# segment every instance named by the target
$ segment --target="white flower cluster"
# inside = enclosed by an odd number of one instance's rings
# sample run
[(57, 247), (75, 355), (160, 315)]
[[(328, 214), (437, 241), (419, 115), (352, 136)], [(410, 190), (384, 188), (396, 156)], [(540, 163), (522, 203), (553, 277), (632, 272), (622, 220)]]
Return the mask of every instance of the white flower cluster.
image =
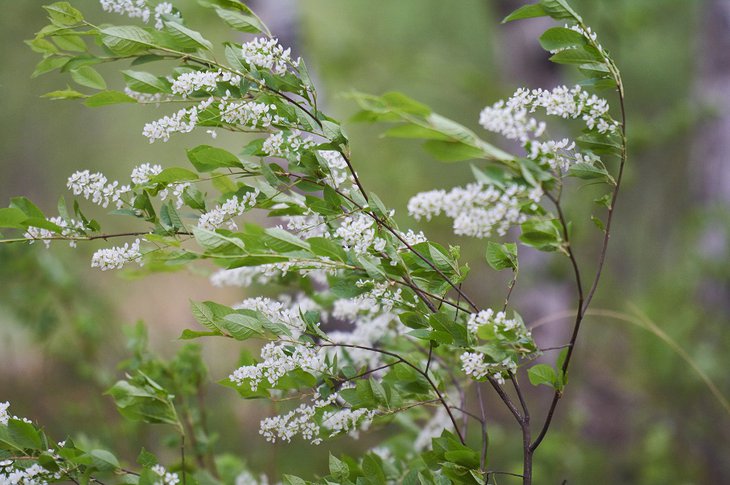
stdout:
[(257, 188), (254, 192), (249, 192), (245, 194), (239, 199), (237, 195), (228, 199), (222, 204), (218, 205), (212, 210), (201, 215), (198, 221), (198, 227), (210, 230), (214, 230), (218, 228), (226, 222), (229, 229), (234, 230), (238, 228), (232, 218), (241, 215), (249, 209), (253, 207), (260, 192)]
[(298, 435), (316, 445), (322, 442), (320, 435), (321, 429), (315, 420), (315, 416), (318, 410), (332, 404), (337, 399), (338, 395), (334, 393), (325, 399), (315, 399), (312, 405), (302, 404), (286, 414), (265, 418), (260, 423), (260, 434), (269, 442), (274, 443), (278, 440), (289, 442)]
[(325, 367), (324, 358), (321, 352), (310, 346), (297, 344), (293, 346), (285, 344), (278, 344), (271, 342), (262, 347), (261, 355), (262, 361), (255, 365), (243, 366), (237, 369), (229, 376), (230, 380), (240, 386), (245, 382), (249, 384), (252, 390), (256, 390), (263, 379), (267, 380), (272, 387), (277, 385), (279, 379), (289, 372), (299, 369), (309, 372), (321, 372)]
[(262, 146), (263, 152), (272, 157), (292, 159), (298, 161), (301, 159), (301, 152), (310, 149), (317, 144), (311, 139), (302, 137), (300, 131), (294, 130), (285, 137), (283, 132), (272, 133), (264, 142)]
[(86, 199), (105, 208), (113, 201), (118, 209), (122, 207), (124, 203), (122, 196), (132, 190), (129, 185), (120, 186), (118, 181), (108, 182), (107, 178), (101, 172), (91, 173), (88, 170), (74, 172), (67, 180), (67, 187), (76, 196), (81, 196)]
[[(403, 238), (408, 245), (412, 246), (421, 243), (429, 241), (421, 230), (417, 234), (413, 230), (409, 229), (406, 233), (400, 232), (401, 237)], [(400, 249), (407, 247), (404, 244)]]
[(519, 334), (526, 337), (530, 337), (530, 332), (521, 321), (515, 318), (511, 319), (507, 318), (506, 313), (502, 311), (495, 313), (492, 309), (489, 309), (470, 314), (467, 324), (467, 328), (470, 334), (475, 336), (479, 328), (484, 325), (492, 325), (496, 331), (503, 332), (508, 332), (517, 329)]
[(358, 254), (365, 254), (371, 249), (377, 252), (381, 251), (385, 248), (386, 240), (376, 236), (375, 223), (374, 219), (362, 213), (345, 217), (334, 233), (335, 236), (342, 239), (342, 245), (347, 250), (352, 250)]
[(136, 239), (130, 247), (129, 243), (125, 243), (124, 246), (107, 248), (96, 251), (92, 256), (91, 267), (97, 267), (103, 271), (114, 269), (121, 269), (127, 263), (132, 262), (136, 262), (142, 265), (142, 255), (140, 251), (140, 240)]
[(321, 424), (317, 423), (316, 415), (319, 411), (336, 403), (340, 399), (338, 393), (334, 393), (324, 399), (316, 397), (311, 405), (302, 404), (287, 414), (265, 418), (260, 424), (260, 434), (264, 436), (266, 440), (273, 443), (279, 440), (289, 442), (298, 435), (316, 445), (322, 442), (321, 433), (323, 428), (330, 431), (329, 437), (342, 433), (349, 433), (352, 437), (357, 438), (360, 430), (366, 430), (371, 424), (377, 413), (373, 410), (364, 409), (336, 408), (325, 410), (322, 415)]
[(159, 175), (162, 171), (161, 165), (152, 165), (148, 163), (144, 163), (136, 167), (132, 170), (131, 177), (132, 182), (138, 185), (143, 185), (148, 183), (153, 176)]
[[(71, 219), (68, 221), (60, 217), (52, 217), (47, 220), (62, 228), (61, 232), (61, 236), (68, 238), (83, 236), (85, 227), (82, 222)], [(48, 249), (52, 239), (58, 235), (56, 233), (47, 229), (30, 226), (25, 233), (24, 237), (29, 240), (29, 244), (33, 244), (37, 240), (41, 240)], [(70, 238), (68, 246), (76, 247), (76, 240)]]
[(23, 418), (10, 414), (9, 411), (10, 404), (7, 400), (6, 402), (0, 402), (0, 425), (7, 426), (10, 419), (19, 420), (31, 424), (32, 422), (28, 419), (23, 417)]
[(195, 128), (198, 122), (198, 115), (212, 104), (214, 98), (209, 98), (198, 105), (188, 108), (184, 108), (171, 115), (163, 117), (155, 121), (145, 124), (143, 131), (143, 135), (152, 143), (158, 140), (165, 142), (169, 141), (170, 137), (173, 133), (189, 133)]
[(269, 39), (261, 37), (248, 42), (242, 45), (242, 53), (243, 61), (253, 67), (268, 70), (277, 75), (285, 75), (289, 66), (298, 67), (300, 60), (291, 60), (291, 48), (284, 49), (279, 43), (277, 39)]
[(157, 30), (161, 30), (164, 26), (162, 15), (171, 15), (173, 12), (173, 5), (168, 2), (161, 2), (155, 7), (154, 11), (155, 27)]
[(239, 75), (219, 69), (218, 71), (194, 71), (182, 73), (172, 82), (171, 89), (174, 94), (180, 95), (185, 98), (197, 91), (205, 91), (209, 93), (215, 91), (219, 82), (223, 82), (235, 85), (240, 84), (241, 78)]
[(255, 283), (263, 285), (285, 276), (290, 272), (295, 272), (301, 276), (309, 276), (313, 281), (323, 284), (327, 282), (327, 274), (334, 274), (338, 269), (337, 265), (330, 262), (323, 257), (320, 261), (291, 261), (230, 269), (219, 270), (210, 277), (211, 284), (218, 287), (232, 286), (239, 287), (248, 287)]
[(536, 204), (543, 195), (541, 188), (530, 188), (515, 184), (509, 185), (503, 189), (481, 183), (471, 183), (464, 187), (456, 187), (447, 192), (443, 190), (434, 190), (420, 193), (410, 199), (408, 205), (409, 214), (417, 220), (429, 219), (442, 213), (453, 220), (454, 234), (483, 238), (489, 237), (494, 233), (504, 236), (510, 227), (524, 222), (527, 217), (522, 211), (523, 201), (530, 200)]
[(545, 132), (546, 124), (531, 116), (539, 109), (543, 109), (547, 115), (560, 117), (566, 119), (582, 119), (589, 130), (595, 130), (602, 134), (615, 132), (620, 124), (610, 118), (608, 101), (585, 91), (578, 85), (571, 88), (559, 86), (551, 90), (519, 88), (508, 100), (501, 100), (491, 106), (484, 108), (480, 114), (479, 122), (486, 130), (500, 134), (509, 139), (519, 141), (529, 153), (531, 158), (539, 162), (546, 163), (553, 169), (565, 170), (573, 163), (581, 161), (581, 154), (575, 151), (575, 144), (566, 139), (558, 141), (539, 141)]
[[(101, 8), (107, 12), (125, 15), (131, 18), (140, 18), (143, 22), (148, 23), (152, 12), (148, 6), (146, 0), (100, 0)], [(172, 4), (168, 2), (162, 2), (156, 6), (154, 10), (155, 28), (160, 31), (164, 25), (162, 20), (162, 16), (168, 14), (172, 14), (173, 10)]]
[(499, 384), (504, 384), (505, 380), (505, 374), (513, 373), (517, 371), (517, 366), (515, 362), (509, 358), (505, 358), (503, 361), (496, 363), (490, 363), (485, 361), (485, 355), (478, 352), (464, 352), (460, 357), (462, 364), (462, 369), (465, 374), (476, 380), (482, 379), (488, 376), (493, 377)]
[[(467, 324), (467, 329), (470, 335), (475, 338), (480, 327), (488, 325), (492, 327), (495, 336), (499, 341), (510, 342), (531, 342), (531, 334), (520, 319), (516, 318), (509, 319), (503, 311), (495, 312), (491, 308), (470, 315)], [(517, 364), (512, 358), (506, 358), (499, 362), (489, 362), (489, 357), (479, 352), (464, 352), (460, 357), (462, 364), (462, 370), (468, 375), (475, 379), (481, 379), (487, 376), (493, 376), (499, 383), (504, 383), (505, 374), (516, 372)], [(517, 351), (524, 355), (530, 351), (520, 347)]]
[(171, 193), (175, 200), (175, 205), (176, 209), (180, 209), (184, 204), (184, 200), (183, 195), (185, 190), (192, 185), (187, 182), (182, 183), (169, 184), (167, 188), (159, 191), (158, 195), (161, 201), (165, 201)]
[(2, 460), (0, 463), (0, 485), (46, 485), (50, 482), (59, 482), (63, 476), (61, 471), (52, 472), (41, 466), (37, 462), (27, 466), (21, 465), (21, 463), (13, 460)]
[(583, 90), (580, 86), (576, 85), (572, 89), (565, 86), (559, 86), (550, 91), (541, 89), (530, 90), (523, 88), (518, 89), (507, 101), (501, 100), (489, 107), (484, 108), (480, 114), (479, 122), (486, 130), (501, 134), (509, 139), (517, 140), (524, 143), (533, 138), (539, 138), (545, 132), (545, 122), (539, 122), (530, 115), (540, 108), (544, 109), (547, 115), (557, 116), (566, 119), (573, 119), (582, 118), (590, 130), (596, 128), (601, 133), (612, 132), (617, 129), (618, 123), (610, 119), (608, 115), (609, 107), (607, 101)]
[(157, 464), (152, 467), (151, 470), (155, 474), (160, 478), (155, 480), (154, 485), (176, 485), (180, 483), (180, 479), (177, 473), (168, 472), (164, 466)]
[(332, 150), (320, 150), (318, 153), (325, 161), (329, 170), (329, 181), (334, 188), (339, 188), (350, 179), (350, 172), (346, 161), (340, 152)]
[[(400, 332), (398, 325), (402, 325), (393, 310), (396, 305), (404, 303), (401, 294), (401, 288), (393, 291), (389, 283), (372, 283), (360, 280), (356, 284), (360, 287), (373, 284), (373, 288), (366, 292), (353, 298), (344, 298), (336, 300), (333, 304), (332, 317), (338, 320), (351, 323), (351, 328), (331, 331), (328, 334), (332, 342), (342, 345), (354, 345), (366, 347), (372, 347), (382, 340), (394, 336)], [(382, 355), (365, 349), (343, 347), (336, 350), (341, 360), (345, 358), (351, 361), (357, 366), (364, 366), (375, 367), (379, 365)]]
[(322, 427), (331, 431), (329, 436), (332, 437), (342, 433), (347, 433), (354, 438), (359, 438), (359, 431), (366, 431), (377, 413), (373, 410), (363, 408), (355, 410), (348, 408), (341, 408), (330, 411), (325, 411), (322, 417)]
[(308, 311), (319, 310), (319, 305), (305, 295), (301, 294), (294, 299), (283, 297), (278, 301), (263, 297), (248, 298), (233, 307), (237, 309), (249, 309), (258, 311), (268, 319), (273, 322), (282, 324), (288, 328), (292, 333), (293, 338), (298, 338), (306, 328), (306, 324), (301, 316)]
[(99, 0), (103, 11), (125, 15), (131, 18), (140, 18), (144, 23), (148, 22), (151, 13), (149, 8), (147, 7), (146, 0)]
[(242, 125), (254, 128), (267, 128), (273, 125), (283, 125), (287, 121), (276, 113), (277, 108), (276, 105), (256, 102), (252, 101), (236, 102), (229, 102), (226, 97), (220, 101), (219, 105), (220, 117), (223, 122), (235, 125)]
[(169, 99), (169, 96), (163, 93), (143, 93), (134, 91), (128, 87), (124, 87), (124, 93), (128, 96), (134, 99), (139, 103), (144, 104), (158, 104), (163, 101)]
[(325, 218), (319, 214), (310, 211), (308, 214), (296, 216), (284, 216), (283, 219), (287, 222), (286, 229), (297, 235), (301, 238), (306, 239), (313, 237), (320, 237), (328, 235), (328, 229)]
[(7, 402), (0, 402), (0, 425), (5, 425), (6, 427), (10, 418), (8, 411), (10, 404), (10, 403), (6, 401)]

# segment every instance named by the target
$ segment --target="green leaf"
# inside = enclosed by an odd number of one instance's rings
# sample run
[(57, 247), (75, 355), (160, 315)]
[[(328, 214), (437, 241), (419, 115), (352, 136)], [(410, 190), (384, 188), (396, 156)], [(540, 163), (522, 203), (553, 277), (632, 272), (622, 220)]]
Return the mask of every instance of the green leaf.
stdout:
[(64, 26), (73, 26), (83, 21), (83, 16), (81, 12), (70, 5), (68, 2), (63, 1), (61, 2), (57, 2), (43, 7), (48, 13), (54, 24)]
[(0, 227), (7, 228), (23, 228), (26, 227), (20, 223), (25, 221), (28, 217), (23, 211), (17, 208), (11, 207), (9, 208), (0, 208)]
[(601, 63), (603, 59), (600, 53), (593, 47), (589, 45), (578, 47), (576, 47), (560, 51), (550, 57), (549, 60), (559, 64), (584, 64)]
[(125, 78), (128, 87), (133, 91), (150, 94), (163, 93), (171, 93), (171, 90), (169, 86), (166, 82), (150, 73), (141, 71), (125, 70), (121, 71)]
[(568, 175), (571, 176), (586, 180), (593, 180), (598, 179), (615, 186), (615, 181), (605, 168), (596, 166), (586, 163), (581, 162), (573, 165), (569, 168)]
[(47, 98), (52, 100), (75, 99), (88, 97), (84, 94), (79, 92), (69, 88), (70, 89), (52, 91), (44, 94), (40, 97)]
[(489, 241), (487, 246), (486, 255), (486, 259), (489, 265), (494, 269), (498, 271), (505, 269), (511, 269), (515, 271), (518, 269), (517, 246), (513, 243), (509, 243), (501, 244)]
[(182, 340), (190, 340), (197, 339), (202, 337), (215, 336), (219, 336), (222, 334), (218, 331), (213, 331), (209, 332), (201, 331), (197, 331), (189, 329), (184, 329), (179, 339)]
[(555, 370), (550, 365), (544, 364), (538, 364), (528, 369), (528, 377), (532, 385), (537, 386), (542, 384), (554, 388), (556, 383), (556, 377)]
[(37, 64), (35, 69), (31, 76), (33, 78), (60, 68), (68, 63), (68, 58), (64, 57), (58, 57), (52, 56), (44, 59)]
[(547, 16), (548, 15), (542, 6), (538, 3), (539, 4), (531, 4), (525, 5), (519, 8), (511, 13), (506, 17), (502, 21), (502, 23), (506, 23), (518, 20), (532, 18)]
[(543, 251), (554, 251), (560, 248), (562, 243), (561, 227), (559, 221), (529, 220), (521, 225), (522, 233), (520, 237), (520, 241), (527, 245)]
[(244, 242), (237, 238), (225, 236), (217, 232), (208, 230), (197, 226), (193, 228), (194, 236), (198, 244), (202, 247), (211, 252), (222, 252), (237, 248), (241, 250), (245, 249)]
[(15, 197), (11, 199), (10, 207), (19, 209), (26, 214), (29, 218), (46, 219), (43, 213), (35, 204), (25, 197), (19, 196), (21, 197)]
[(207, 40), (198, 32), (187, 28), (176, 22), (164, 22), (165, 30), (176, 42), (176, 43), (184, 48), (202, 48), (208, 50), (212, 50), (213, 48), (211, 42)]
[(84, 103), (88, 107), (96, 107), (127, 103), (136, 103), (137, 101), (133, 98), (122, 92), (110, 90), (111, 91), (103, 91), (95, 94), (87, 98)]
[(86, 52), (86, 44), (80, 36), (74, 35), (59, 35), (51, 37), (56, 44), (59, 48), (67, 51), (82, 52)]
[(577, 47), (586, 45), (587, 41), (585, 37), (581, 33), (565, 27), (553, 27), (544, 32), (539, 39), (541, 46), (548, 51), (555, 51)]
[(93, 68), (87, 65), (71, 70), (70, 74), (73, 80), (80, 85), (100, 90), (106, 89), (106, 83), (101, 75)]
[(261, 22), (255, 15), (248, 15), (235, 11), (222, 8), (216, 8), (216, 13), (227, 25), (236, 30), (248, 33), (263, 33), (267, 31), (266, 27)]
[(119, 468), (120, 464), (117, 458), (110, 452), (106, 450), (100, 449), (94, 449), (88, 453), (93, 459), (94, 468), (101, 470), (107, 471), (111, 471)]
[(451, 162), (455, 162), (480, 158), (484, 158), (484, 152), (478, 148), (459, 142), (454, 142), (438, 140), (430, 140), (424, 143), (424, 148), (439, 161)]
[[(2, 433), (0, 433), (0, 441), (5, 442), (11, 446), (23, 450), (28, 450), (30, 449), (37, 450), (42, 448), (43, 444), (40, 432), (31, 424), (18, 419), (11, 418)], [(0, 424), (0, 428), (4, 427)]]
[(200, 172), (208, 172), (220, 168), (228, 167), (243, 168), (243, 165), (237, 156), (225, 150), (207, 145), (201, 145), (187, 151), (187, 157), (196, 169)]
[(256, 335), (261, 336), (265, 335), (263, 324), (255, 317), (248, 314), (232, 313), (217, 322), (217, 326), (225, 333), (230, 335), (237, 340), (241, 341), (246, 340)]
[(159, 174), (150, 179), (150, 183), (155, 184), (168, 184), (187, 181), (198, 180), (199, 176), (194, 172), (184, 168), (176, 167), (171, 167), (165, 169)]
[(340, 480), (348, 480), (350, 471), (348, 465), (344, 462), (340, 460), (330, 453), (329, 456), (329, 471), (333, 478)]
[(141, 27), (133, 26), (111, 26), (100, 30), (101, 38), (102, 43), (114, 53), (121, 56), (131, 56), (147, 50), (155, 46), (153, 35)]

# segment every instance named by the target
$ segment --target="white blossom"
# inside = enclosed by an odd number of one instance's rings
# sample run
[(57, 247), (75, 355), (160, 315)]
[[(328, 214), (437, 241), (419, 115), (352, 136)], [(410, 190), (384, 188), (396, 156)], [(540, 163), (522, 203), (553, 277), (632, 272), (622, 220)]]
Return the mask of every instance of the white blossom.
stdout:
[(155, 29), (160, 30), (164, 27), (164, 23), (162, 17), (164, 15), (171, 15), (173, 12), (173, 5), (169, 2), (161, 2), (155, 7), (154, 11)]
[(292, 331), (292, 337), (297, 338), (306, 328), (306, 324), (301, 315), (308, 311), (317, 310), (320, 308), (314, 301), (302, 294), (295, 299), (283, 297), (278, 301), (263, 297), (248, 298), (233, 307), (237, 309), (249, 309), (258, 311), (271, 321), (275, 323), (281, 323)]
[(306, 239), (313, 237), (320, 237), (328, 235), (328, 229), (325, 218), (317, 213), (311, 211), (305, 215), (291, 216), (283, 216), (283, 218), (286, 222), (286, 229), (297, 235), (301, 238)]
[[(74, 237), (84, 236), (85, 225), (81, 221), (77, 221), (73, 219), (67, 220), (60, 217), (52, 217), (47, 220), (61, 228), (61, 237), (70, 238), (68, 242), (70, 247), (76, 247), (76, 241)], [(51, 240), (58, 236), (57, 233), (47, 229), (29, 226), (23, 236), (29, 240), (29, 244), (33, 244), (37, 240), (41, 240), (48, 249), (50, 246)]]
[(468, 184), (464, 187), (456, 187), (447, 192), (443, 190), (434, 190), (420, 193), (410, 199), (408, 205), (409, 214), (417, 220), (424, 219), (428, 220), (443, 213), (453, 220), (454, 234), (483, 238), (489, 237), (494, 233), (504, 236), (510, 227), (524, 222), (527, 218), (522, 209), (522, 203), (525, 199), (538, 201), (542, 194), (541, 190), (513, 184), (502, 189), (492, 185), (485, 185), (481, 182)]
[(119, 181), (113, 181), (109, 183), (107, 177), (100, 172), (92, 173), (88, 170), (74, 172), (67, 180), (67, 187), (74, 195), (79, 196), (105, 208), (113, 201), (118, 209), (123, 206), (122, 196), (131, 190), (129, 186), (120, 186)]
[(124, 246), (101, 249), (95, 252), (92, 257), (91, 267), (97, 267), (103, 271), (114, 269), (121, 269), (127, 263), (132, 262), (136, 262), (142, 265), (142, 255), (140, 251), (140, 240), (136, 239), (130, 247), (129, 243), (125, 243)]
[(124, 87), (124, 93), (128, 96), (134, 99), (139, 103), (144, 104), (155, 104), (159, 105), (160, 102), (167, 100), (169, 96), (163, 93), (143, 93), (134, 91), (128, 87)]
[(215, 99), (211, 97), (206, 100), (202, 101), (196, 106), (188, 108), (183, 108), (171, 115), (163, 117), (155, 121), (145, 124), (143, 131), (143, 135), (152, 143), (158, 140), (165, 142), (169, 141), (170, 136), (175, 133), (189, 133), (196, 127), (199, 117), (199, 113), (207, 109)]
[(248, 42), (242, 45), (242, 53), (243, 61), (253, 67), (270, 71), (275, 74), (280, 75), (286, 74), (289, 66), (298, 67), (300, 60), (291, 60), (291, 48), (284, 49), (279, 43), (277, 39), (269, 39), (262, 37)]
[(10, 403), (6, 401), (7, 402), (0, 402), (0, 424), (3, 425), (7, 425), (10, 418), (8, 411), (10, 404)]
[(210, 230), (214, 230), (226, 223), (231, 230), (238, 228), (232, 218), (241, 215), (255, 205), (259, 192), (258, 188), (253, 192), (249, 192), (240, 197), (234, 196), (228, 199), (222, 204), (218, 205), (212, 210), (201, 215), (198, 221), (198, 227)]
[(277, 108), (276, 105), (256, 102), (252, 101), (237, 101), (231, 102), (226, 99), (222, 99), (218, 105), (221, 119), (223, 122), (235, 125), (242, 125), (253, 128), (267, 128), (273, 125), (283, 125), (287, 121), (276, 113)]
[(143, 164), (138, 166), (133, 169), (131, 175), (131, 179), (136, 185), (140, 185), (147, 184), (151, 178), (161, 173), (163, 168), (159, 165), (152, 165), (148, 163)]
[(254, 365), (243, 366), (237, 369), (229, 376), (230, 380), (239, 386), (246, 382), (250, 385), (251, 389), (255, 391), (264, 378), (272, 387), (276, 386), (278, 380), (289, 372), (299, 369), (309, 372), (321, 372), (325, 367), (323, 354), (311, 346), (297, 344), (292, 346), (280, 343), (269, 342), (261, 350), (262, 361)]
[(505, 381), (505, 374), (513, 373), (517, 371), (517, 366), (515, 362), (509, 358), (505, 358), (502, 362), (494, 363), (486, 362), (486, 355), (478, 352), (464, 352), (460, 357), (462, 364), (462, 372), (476, 380), (482, 379), (488, 376), (492, 377), (502, 385)]
[(125, 15), (131, 18), (139, 18), (146, 23), (150, 17), (150, 9), (148, 8), (145, 0), (99, 0), (103, 11)]
[(334, 235), (342, 240), (343, 247), (348, 250), (352, 250), (356, 253), (361, 254), (367, 253), (371, 248), (377, 251), (382, 251), (386, 243), (384, 239), (376, 237), (376, 232), (373, 218), (360, 213), (343, 218), (339, 227), (335, 231)]
[(154, 485), (176, 485), (180, 483), (180, 479), (177, 473), (168, 472), (164, 466), (157, 464), (152, 467), (151, 471), (157, 475), (160, 479), (155, 480)]
[(159, 195), (161, 201), (165, 201), (171, 193), (175, 201), (175, 205), (176, 209), (180, 209), (184, 204), (184, 200), (183, 196), (184, 192), (191, 184), (187, 182), (177, 183), (169, 185), (168, 187), (158, 192), (158, 197)]
[(347, 162), (340, 152), (332, 150), (320, 150), (318, 153), (325, 161), (329, 170), (329, 181), (332, 187), (336, 188), (340, 188), (345, 182), (349, 180), (351, 176)]
[(264, 142), (262, 146), (262, 151), (271, 157), (286, 158), (291, 158), (297, 161), (301, 160), (301, 152), (310, 149), (317, 144), (311, 139), (302, 137), (300, 131), (294, 130), (285, 137), (283, 132), (272, 133)]
[(322, 427), (331, 431), (329, 436), (332, 437), (342, 433), (347, 433), (354, 438), (358, 437), (361, 430), (366, 431), (369, 427), (377, 411), (363, 408), (355, 410), (348, 408), (342, 408), (331, 411), (325, 411), (322, 417)]
[(205, 91), (210, 93), (216, 90), (219, 82), (223, 82), (235, 85), (240, 84), (241, 78), (239, 75), (220, 69), (217, 71), (194, 71), (182, 73), (172, 82), (171, 89), (174, 94), (180, 95), (185, 98), (197, 91)]

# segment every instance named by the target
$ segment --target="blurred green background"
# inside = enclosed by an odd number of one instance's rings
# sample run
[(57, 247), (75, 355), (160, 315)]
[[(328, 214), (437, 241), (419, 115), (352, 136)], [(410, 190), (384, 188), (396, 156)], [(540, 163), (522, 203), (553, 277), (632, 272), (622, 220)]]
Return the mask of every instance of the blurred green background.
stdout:
[[(724, 0), (653, 0), (572, 1), (617, 60), (626, 80), (630, 164), (617, 215), (608, 265), (594, 308), (642, 312), (686, 351), (727, 397), (730, 338), (730, 165), (728, 158), (730, 91), (730, 13)], [(70, 432), (96, 439), (132, 460), (142, 443), (165, 454), (165, 440), (159, 429), (129, 426), (118, 418), (110, 399), (100, 394), (121, 374), (116, 363), (130, 355), (122, 328), (143, 319), (150, 327), (151, 349), (169, 358), (181, 346), (176, 336), (195, 324), (188, 310), (188, 299), (214, 299), (231, 304), (244, 295), (212, 288), (202, 275), (158, 275), (130, 282), (89, 268), (89, 254), (101, 245), (85, 245), (75, 250), (57, 244), (50, 252), (39, 246), (0, 246), (0, 401), (12, 400), (14, 412), (38, 420), (59, 438)], [(540, 19), (501, 27), (498, 20), (521, 3), (501, 0), (402, 0), (398, 1), (262, 0), (257, 5), (276, 35), (306, 59), (328, 112), (345, 119), (356, 111), (342, 93), (352, 89), (376, 93), (398, 89), (478, 131), (478, 111), (522, 85), (547, 88), (578, 79), (547, 62), (535, 39), (548, 24)], [(672, 484), (730, 483), (730, 416), (678, 353), (651, 333), (630, 324), (594, 317), (586, 321), (568, 389), (551, 432), (535, 458), (539, 483)], [(26, 194), (51, 215), (69, 174), (78, 169), (101, 170), (111, 178), (126, 177), (132, 166), (145, 162), (184, 166), (184, 149), (209, 140), (203, 133), (174, 139), (149, 146), (141, 135), (143, 124), (162, 115), (152, 108), (121, 106), (91, 109), (79, 103), (40, 99), (40, 94), (63, 87), (70, 80), (56, 74), (29, 79), (39, 57), (22, 43), (46, 23), (40, 0), (0, 1), (0, 90), (0, 201)], [(462, 184), (471, 178), (468, 164), (446, 165), (434, 161), (414, 142), (379, 138), (380, 127), (348, 124), (356, 164), (364, 184), (397, 211), (400, 223), (416, 228), (404, 209), (409, 197), (419, 191)], [(219, 432), (216, 448), (243, 457), (254, 469), (276, 475), (288, 472), (306, 476), (326, 468), (327, 449), (356, 450), (390, 434), (385, 429), (359, 443), (346, 438), (318, 447), (268, 445), (257, 434), (259, 418), (274, 410), (256, 403), (237, 400), (226, 389), (210, 385), (211, 427)], [(512, 300), (529, 323), (572, 307), (571, 286), (566, 264), (524, 251), (523, 276)], [(495, 400), (491, 402), (493, 463), (501, 469), (518, 468), (518, 434)], [(236, 362), (238, 349), (228, 342), (205, 342), (204, 357), (214, 381), (225, 377)], [(176, 2), (189, 21), (213, 41), (227, 38), (214, 17), (190, 0)], [(492, 272), (469, 288), (486, 306), (500, 301), (506, 281)], [(580, 221), (576, 236), (581, 258), (590, 265), (598, 232)], [(535, 330), (539, 342), (565, 342), (569, 321), (556, 320)], [(474, 272), (485, 270), (483, 242), (460, 239), (462, 249)], [(590, 188), (577, 186), (570, 216), (585, 222), (590, 214)], [(449, 223), (438, 220), (421, 226), (433, 240), (448, 241)], [(549, 392), (536, 388), (529, 394), (536, 416), (549, 400)], [(91, 18), (106, 18), (94, 0), (73, 1)], [(112, 88), (123, 86), (113, 67), (102, 70)], [(236, 151), (242, 143), (224, 135), (217, 142)]]

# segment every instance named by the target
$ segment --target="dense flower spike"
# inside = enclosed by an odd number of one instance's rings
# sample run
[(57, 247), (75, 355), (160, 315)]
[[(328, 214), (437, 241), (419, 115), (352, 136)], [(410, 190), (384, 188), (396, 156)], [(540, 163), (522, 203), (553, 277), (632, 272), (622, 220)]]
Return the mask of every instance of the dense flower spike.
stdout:
[(136, 239), (132, 244), (126, 243), (120, 247), (114, 247), (102, 249), (95, 252), (92, 257), (91, 267), (97, 267), (103, 271), (114, 269), (120, 269), (126, 264), (130, 262), (138, 262), (141, 266), (142, 262), (142, 254), (140, 251), (140, 239)]
[(290, 66), (296, 68), (300, 61), (291, 59), (291, 51), (289, 48), (285, 49), (279, 44), (277, 39), (269, 39), (261, 37), (253, 40), (242, 45), (242, 52), (243, 60), (251, 66), (259, 69), (268, 70), (275, 74), (280, 75), (286, 74)]
[(484, 108), (480, 114), (479, 122), (486, 130), (500, 134), (509, 139), (519, 141), (527, 150), (531, 159), (546, 164), (554, 170), (566, 171), (572, 164), (585, 161), (585, 157), (589, 157), (590, 161), (594, 161), (592, 154), (583, 154), (575, 150), (575, 143), (567, 139), (557, 141), (553, 140), (540, 141), (546, 129), (546, 124), (532, 116), (538, 109), (544, 110), (547, 115), (568, 119), (582, 119), (589, 130), (594, 130), (601, 134), (614, 133), (619, 128), (619, 123), (611, 119), (607, 101), (585, 91), (577, 85), (572, 88), (559, 86), (550, 91), (541, 89), (529, 90), (521, 87), (507, 101), (500, 101), (491, 106)]
[(250, 192), (240, 197), (234, 196), (212, 210), (202, 215), (198, 221), (198, 226), (205, 229), (212, 230), (219, 228), (225, 223), (232, 230), (237, 227), (232, 218), (241, 215), (255, 205), (259, 192), (260, 191), (256, 190), (254, 192)]
[(252, 390), (256, 390), (264, 378), (271, 387), (275, 387), (280, 379), (289, 372), (299, 369), (309, 372), (316, 373), (323, 371), (325, 367), (323, 355), (313, 347), (305, 345), (297, 345), (293, 346), (271, 342), (262, 348), (261, 353), (262, 362), (255, 365), (243, 366), (237, 369), (229, 376), (230, 380), (240, 386), (245, 382), (250, 386)]
[(486, 239), (494, 234), (504, 236), (509, 228), (525, 221), (528, 217), (523, 208), (539, 202), (543, 191), (539, 188), (530, 188), (515, 184), (502, 188), (481, 183), (471, 183), (464, 187), (457, 187), (447, 192), (443, 190), (435, 190), (418, 194), (409, 200), (408, 207), (409, 214), (418, 220), (424, 219), (428, 220), (443, 213), (453, 221), (454, 234)]

